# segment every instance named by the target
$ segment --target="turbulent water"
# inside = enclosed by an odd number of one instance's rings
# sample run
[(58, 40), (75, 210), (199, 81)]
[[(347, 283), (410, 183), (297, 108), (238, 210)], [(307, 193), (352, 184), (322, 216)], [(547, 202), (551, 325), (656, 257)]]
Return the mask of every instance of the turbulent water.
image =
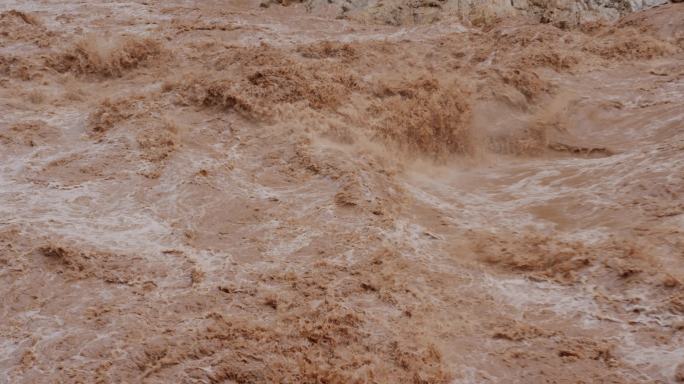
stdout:
[(451, 12), (447, 2), (363, 2), (155, 1), (10, 1), (0, 3), (0, 360), (0, 383), (672, 383), (684, 381), (684, 4), (652, 2), (602, 8), (590, 1), (556, 9), (545, 2), (492, 2), (495, 6)]

